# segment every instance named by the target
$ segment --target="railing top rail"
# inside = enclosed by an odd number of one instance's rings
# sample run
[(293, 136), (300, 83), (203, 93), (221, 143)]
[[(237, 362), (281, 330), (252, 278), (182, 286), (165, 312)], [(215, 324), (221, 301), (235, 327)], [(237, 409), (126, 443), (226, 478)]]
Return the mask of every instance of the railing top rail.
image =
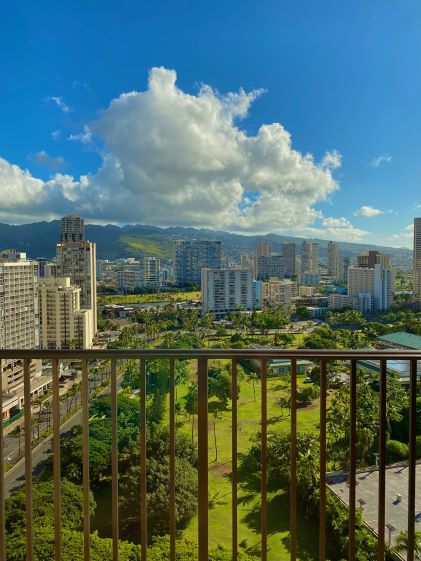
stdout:
[(0, 359), (22, 359), (26, 358), (47, 360), (52, 359), (77, 360), (96, 359), (168, 359), (172, 358), (181, 359), (212, 358), (229, 359), (277, 359), (350, 360), (412, 360), (421, 360), (421, 351), (396, 349), (376, 350), (350, 350), (328, 349), (258, 349), (254, 348), (240, 349), (207, 349), (99, 349), (75, 350), (0, 349)]

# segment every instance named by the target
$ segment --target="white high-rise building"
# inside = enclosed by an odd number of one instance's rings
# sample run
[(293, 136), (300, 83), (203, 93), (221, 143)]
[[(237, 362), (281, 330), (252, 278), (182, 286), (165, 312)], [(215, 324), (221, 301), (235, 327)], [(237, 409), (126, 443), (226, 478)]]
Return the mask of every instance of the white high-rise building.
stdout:
[(301, 259), (301, 273), (306, 273), (319, 274), (319, 244), (308, 240), (304, 240), (302, 244)]
[[(96, 281), (96, 244), (85, 240), (71, 241), (58, 243), (56, 247), (57, 253), (57, 276), (61, 278), (66, 277), (70, 277), (71, 285), (81, 288), (80, 297), (80, 303), (81, 309), (92, 309), (94, 320), (94, 332), (96, 335), (97, 327)], [(77, 217), (71, 216), (64, 219), (63, 227), (65, 230), (61, 232), (61, 239), (65, 238), (83, 236), (83, 221)]]
[(213, 312), (216, 316), (221, 317), (230, 312), (240, 308), (251, 310), (253, 309), (253, 277), (251, 269), (214, 269), (204, 268), (202, 271), (202, 280), (201, 284), (202, 298), (202, 313), (209, 311)]
[[(26, 254), (12, 250), (7, 250), (0, 253), (0, 348), (7, 349), (35, 349), (39, 347), (39, 321), (38, 298), (38, 262), (27, 259)], [(2, 361), (1, 372), (3, 379), (3, 388), (6, 392), (15, 390), (23, 385), (24, 372), (23, 361), (19, 359), (8, 359)], [(41, 373), (41, 361), (31, 361), (31, 377)]]
[(413, 283), (414, 297), (417, 308), (421, 309), (421, 217), (417, 217), (419, 218), (414, 218), (414, 228), (413, 251)]
[(63, 278), (41, 278), (39, 285), (40, 335), (40, 347), (46, 349), (86, 349), (91, 347), (94, 335), (93, 310), (89, 309), (80, 310), (80, 288), (71, 286), (69, 277)]
[(327, 271), (328, 276), (334, 277), (336, 281), (338, 277), (339, 269), (339, 243), (332, 241), (328, 241), (328, 246)]
[(374, 268), (362, 267), (350, 267), (348, 270), (348, 297), (359, 296), (363, 294), (368, 294), (372, 296), (372, 300), (373, 308), (377, 310), (387, 310), (392, 305), (392, 295), (393, 275), (391, 270), (384, 268), (381, 264), (377, 263)]

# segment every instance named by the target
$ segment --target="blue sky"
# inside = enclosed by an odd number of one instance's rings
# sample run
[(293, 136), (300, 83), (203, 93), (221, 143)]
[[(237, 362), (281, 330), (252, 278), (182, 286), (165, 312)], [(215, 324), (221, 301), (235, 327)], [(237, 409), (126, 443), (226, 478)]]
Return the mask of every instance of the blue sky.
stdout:
[[(134, 222), (204, 226), (247, 232), (277, 231), (402, 246), (411, 244), (410, 220), (421, 211), (420, 107), (421, 79), (421, 5), (415, 1), (356, 1), (349, 3), (330, 1), (187, 1), (123, 2), (22, 2), (3, 5), (0, 27), (0, 159), (1, 221), (23, 222), (52, 217), (73, 209), (97, 222)], [(176, 87), (167, 74), (158, 76), (154, 90), (147, 76), (154, 66), (176, 71)], [(232, 102), (225, 94), (242, 89), (247, 93), (235, 99), (234, 117), (226, 117)], [(260, 126), (281, 123), (282, 131), (278, 129), (258, 141)], [(204, 160), (209, 147), (223, 134), (222, 153), (209, 151), (210, 165)], [(121, 98), (121, 93), (153, 91), (150, 97)], [(282, 130), (291, 134), (292, 149), (300, 154), (300, 161), (289, 151)], [(280, 145), (288, 152), (282, 162), (273, 161)], [(338, 156), (332, 165), (321, 164), (326, 153)], [(201, 137), (184, 138), (184, 132), (199, 128)], [(308, 152), (315, 156), (312, 170), (304, 158)], [(178, 92), (182, 106), (172, 104), (174, 91)], [(213, 88), (203, 94), (203, 83)]]

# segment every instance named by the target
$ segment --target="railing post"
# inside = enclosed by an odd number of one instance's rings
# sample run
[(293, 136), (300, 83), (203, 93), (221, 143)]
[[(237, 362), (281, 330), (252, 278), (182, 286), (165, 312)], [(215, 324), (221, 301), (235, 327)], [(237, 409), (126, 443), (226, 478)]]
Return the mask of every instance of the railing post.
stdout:
[(61, 479), (60, 434), (60, 407), (59, 384), (59, 374), (58, 359), (52, 359), (52, 377), (53, 395), (52, 399), (53, 419), (53, 469), (54, 491), (54, 520), (55, 542), (55, 561), (61, 561), (61, 550), (62, 546), (61, 531)]
[(387, 418), (386, 414), (387, 392), (387, 363), (385, 359), (380, 360), (380, 416), (379, 421), (380, 425), (379, 436), (379, 483), (378, 506), (378, 561), (384, 561), (385, 557), (385, 505), (386, 477), (386, 428)]
[(198, 363), (198, 529), (199, 551), (199, 561), (208, 561), (208, 460), (208, 371), (206, 358), (199, 358)]
[(291, 437), (290, 464), (291, 475), (290, 478), (290, 557), (291, 561), (296, 561), (297, 549), (297, 413), (296, 409), (297, 397), (297, 376), (296, 359), (291, 359), (291, 366)]
[(268, 527), (267, 482), (267, 361), (262, 358), (261, 365), (261, 551), (261, 557), (262, 561), (267, 561), (267, 541)]
[(140, 363), (140, 444), (141, 448), (140, 453), (141, 481), (140, 482), (140, 523), (141, 545), (141, 557), (142, 561), (147, 561), (147, 478), (146, 455), (146, 444), (147, 446), (146, 434), (146, 360), (141, 358)]
[(89, 375), (87, 358), (82, 361), (82, 433), (83, 455), (83, 530), (84, 538), (83, 543), (84, 557), (84, 561), (90, 561), (90, 481), (89, 458), (89, 381), (88, 377)]
[(327, 382), (326, 361), (321, 359), (320, 366), (320, 476), (320, 493), (319, 516), (319, 561), (325, 561), (326, 553), (326, 400)]
[(348, 552), (349, 561), (354, 561), (356, 553), (355, 535), (356, 515), (356, 451), (357, 433), (356, 429), (357, 421), (356, 403), (357, 397), (357, 364), (355, 360), (351, 360), (350, 387), (350, 427), (349, 425), (350, 435), (349, 470), (349, 537)]
[(238, 392), (237, 387), (237, 363), (236, 359), (232, 359), (232, 385), (231, 389), (232, 411), (232, 440), (231, 444), (232, 452), (232, 521), (232, 560), (237, 561), (238, 553), (238, 522), (237, 505), (238, 501), (237, 478), (237, 403), (237, 396)]
[(169, 485), (169, 504), (170, 510), (169, 514), (170, 522), (170, 561), (175, 561), (176, 557), (176, 506), (175, 483), (175, 471), (176, 467), (175, 458), (175, 440), (176, 436), (175, 431), (175, 360), (171, 358), (170, 362), (169, 391), (170, 389), (169, 417), (170, 428), (169, 453), (169, 474), (170, 478)]
[(119, 518), (118, 495), (119, 474), (118, 469), (118, 403), (117, 380), (117, 360), (112, 358), (111, 367), (111, 425), (112, 447), (112, 529), (113, 551), (113, 561), (118, 561), (119, 557)]
[(416, 409), (417, 401), (417, 360), (412, 359), (410, 362), (410, 381), (409, 414), (409, 463), (408, 486), (408, 538), (407, 561), (414, 561), (415, 557), (414, 551), (415, 549), (415, 516), (416, 478), (416, 417), (417, 413)]
[(33, 531), (33, 512), (32, 489), (32, 437), (31, 414), (30, 359), (26, 358), (24, 360), (24, 421), (25, 459), (25, 497), (26, 519), (26, 549), (27, 561), (33, 561), (34, 556)]
[(3, 422), (3, 376), (2, 359), (0, 359), (0, 561), (6, 561), (6, 547), (5, 524), (5, 501), (4, 480), (5, 476), (4, 461), (4, 445)]

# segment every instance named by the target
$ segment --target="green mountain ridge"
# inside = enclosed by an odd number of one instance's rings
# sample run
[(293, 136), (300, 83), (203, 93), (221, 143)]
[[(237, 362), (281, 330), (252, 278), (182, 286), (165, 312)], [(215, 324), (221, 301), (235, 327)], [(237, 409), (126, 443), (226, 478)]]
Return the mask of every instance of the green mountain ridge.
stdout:
[[(265, 240), (272, 242), (274, 251), (280, 251), (282, 242), (289, 241), (297, 243), (297, 253), (300, 253), (300, 243), (305, 238), (271, 234), (250, 236), (206, 229), (199, 229), (188, 227), (173, 227), (163, 228), (146, 225), (131, 225), (123, 226), (86, 224), (85, 229), (85, 238), (97, 244), (97, 259), (112, 259), (130, 257), (139, 257), (145, 254), (155, 255), (165, 260), (172, 257), (173, 241), (179, 239), (202, 239), (221, 240), (224, 255), (237, 259), (244, 253), (252, 253), (258, 242)], [(41, 222), (19, 225), (0, 224), (0, 249), (13, 248), (20, 251), (24, 251), (32, 258), (41, 257), (52, 258), (55, 254), (55, 245), (59, 239), (60, 224), (58, 220), (47, 222)], [(360, 253), (373, 249), (388, 253), (397, 260), (406, 261), (411, 259), (412, 251), (406, 248), (394, 248), (362, 243), (340, 242), (341, 255), (352, 257)], [(320, 257), (326, 257), (328, 240), (313, 238), (320, 243)]]

